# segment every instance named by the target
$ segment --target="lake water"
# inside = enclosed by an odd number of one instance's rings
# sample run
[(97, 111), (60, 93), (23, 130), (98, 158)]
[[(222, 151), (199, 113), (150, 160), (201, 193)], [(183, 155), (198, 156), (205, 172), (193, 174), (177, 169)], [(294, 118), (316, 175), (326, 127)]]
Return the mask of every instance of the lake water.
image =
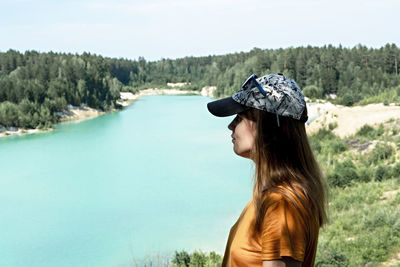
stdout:
[(140, 99), (124, 110), (79, 123), (65, 123), (57, 126), (55, 131), (30, 135), (0, 138), (0, 266), (132, 266), (141, 259), (158, 255), (170, 255), (177, 249), (223, 252), (229, 231), (251, 196), (253, 166), (250, 161), (236, 156), (233, 152), (228, 124), (232, 118), (217, 118), (208, 113), (206, 105), (211, 99), (199, 96), (147, 96)]

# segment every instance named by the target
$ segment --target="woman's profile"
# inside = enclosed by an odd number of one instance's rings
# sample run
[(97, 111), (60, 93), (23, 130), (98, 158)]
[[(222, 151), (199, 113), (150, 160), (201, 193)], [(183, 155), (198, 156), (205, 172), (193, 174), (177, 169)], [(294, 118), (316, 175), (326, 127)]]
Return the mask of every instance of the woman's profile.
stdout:
[(319, 229), (326, 222), (325, 203), (325, 188), (321, 171), (310, 147), (306, 133), (305, 124), (308, 118), (306, 104), (303, 94), (295, 81), (281, 74), (271, 74), (258, 78), (253, 74), (246, 81), (238, 92), (229, 97), (208, 103), (207, 108), (213, 115), (221, 117), (237, 115), (228, 126), (232, 133), (233, 150), (236, 154), (254, 161), (255, 167), (253, 196), (230, 231), (227, 243), (222, 266), (313, 266), (315, 261)]

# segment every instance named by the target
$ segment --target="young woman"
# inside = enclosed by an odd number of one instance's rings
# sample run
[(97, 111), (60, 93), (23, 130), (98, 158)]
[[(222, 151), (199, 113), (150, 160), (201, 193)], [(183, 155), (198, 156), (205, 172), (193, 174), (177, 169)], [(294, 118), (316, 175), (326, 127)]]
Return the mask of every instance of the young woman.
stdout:
[(325, 189), (322, 175), (319, 167), (314, 157), (307, 138), (305, 126), (308, 117), (304, 97), (296, 83), (291, 79), (281, 74), (269, 74), (258, 79), (254, 74), (247, 79), (239, 91), (230, 97), (208, 103), (208, 109), (213, 115), (222, 117), (236, 115), (235, 119), (227, 126), (232, 132), (233, 151), (238, 155), (253, 160), (255, 164), (254, 187), (252, 198), (243, 211), (238, 220), (231, 229), (228, 240), (223, 261), (223, 266), (235, 267), (254, 266), (313, 266), (315, 260), (319, 229), (326, 222), (325, 203)]

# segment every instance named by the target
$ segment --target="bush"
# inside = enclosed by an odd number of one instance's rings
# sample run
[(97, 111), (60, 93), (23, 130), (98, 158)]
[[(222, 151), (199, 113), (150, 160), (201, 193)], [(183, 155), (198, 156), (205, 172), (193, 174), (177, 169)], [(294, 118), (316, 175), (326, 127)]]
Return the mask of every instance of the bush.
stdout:
[(320, 248), (317, 255), (315, 262), (315, 266), (318, 267), (338, 267), (347, 266), (349, 265), (349, 261), (346, 256), (346, 255), (342, 253), (339, 249), (335, 248), (335, 249), (331, 248), (327, 247), (329, 248)]
[(395, 178), (399, 179), (400, 177), (400, 163), (398, 163), (394, 165), (392, 169), (392, 173), (391, 175)]
[(380, 162), (381, 161), (385, 160), (392, 156), (393, 152), (393, 148), (388, 144), (384, 143), (378, 143), (372, 151), (368, 162), (376, 164)]
[(321, 99), (323, 96), (323, 89), (314, 85), (310, 85), (308, 86), (304, 87), (302, 91), (304, 95), (310, 98), (314, 98)]
[(352, 181), (356, 181), (360, 179), (356, 171), (356, 169), (352, 161), (348, 160), (342, 163), (337, 163), (335, 167), (333, 173), (328, 174), (328, 181), (331, 185), (341, 187), (345, 187), (349, 186), (352, 182)]
[(359, 100), (358, 97), (349, 93), (348, 93), (344, 95), (338, 99), (339, 104), (341, 104), (347, 106), (351, 106)]
[(319, 153), (321, 152), (322, 146), (321, 144), (325, 142), (325, 141), (338, 139), (338, 137), (329, 130), (328, 130), (324, 128), (320, 128), (319, 131), (309, 137), (309, 142), (311, 147), (313, 151), (315, 151)]
[(334, 153), (335, 154), (345, 151), (347, 148), (347, 147), (340, 138), (335, 139), (331, 140), (330, 141), (326, 143), (327, 149), (329, 151)]
[(360, 128), (356, 133), (356, 136), (369, 137), (371, 137), (372, 134), (373, 136), (374, 130), (375, 132), (374, 128), (367, 124), (366, 124)]
[(201, 253), (196, 251), (191, 255), (190, 262), (189, 266), (192, 267), (204, 267), (206, 264), (207, 258), (206, 260), (206, 255), (203, 253)]
[(8, 101), (7, 101), (0, 103), (0, 124), (5, 126), (8, 127), (15, 126), (19, 126), (18, 121), (19, 116), (19, 112), (18, 105)]
[(220, 266), (222, 263), (222, 257), (213, 251), (211, 253), (210, 251), (209, 258), (209, 262), (208, 262), (210, 266), (216, 265), (214, 266)]
[(328, 126), (329, 130), (333, 130), (338, 127), (338, 123), (336, 122), (332, 123), (328, 123), (330, 124)]
[(383, 166), (381, 165), (377, 167), (375, 171), (374, 176), (375, 181), (380, 181), (385, 180), (391, 178), (391, 168), (387, 166)]
[(375, 139), (380, 136), (382, 136), (384, 132), (384, 128), (382, 124), (381, 123), (377, 129), (375, 129), (371, 126), (367, 124), (363, 126), (356, 132), (356, 136), (365, 137), (371, 139)]
[(179, 252), (175, 251), (175, 254), (172, 260), (172, 266), (175, 267), (214, 267), (221, 266), (222, 262), (222, 257), (216, 253), (212, 251), (207, 255), (206, 253), (199, 251), (195, 251), (191, 254), (190, 254), (185, 251), (183, 251)]
[(380, 124), (378, 128), (376, 130), (376, 136), (378, 136), (378, 137), (383, 135), (384, 133), (384, 128), (382, 124)]
[(374, 174), (372, 170), (368, 167), (363, 167), (359, 169), (358, 173), (359, 179), (359, 181), (364, 182), (368, 182), (372, 180), (372, 177), (374, 177)]
[(179, 267), (189, 267), (190, 262), (190, 258), (189, 254), (185, 251), (177, 252), (176, 250), (175, 253), (173, 260), (172, 259), (173, 264), (175, 264)]

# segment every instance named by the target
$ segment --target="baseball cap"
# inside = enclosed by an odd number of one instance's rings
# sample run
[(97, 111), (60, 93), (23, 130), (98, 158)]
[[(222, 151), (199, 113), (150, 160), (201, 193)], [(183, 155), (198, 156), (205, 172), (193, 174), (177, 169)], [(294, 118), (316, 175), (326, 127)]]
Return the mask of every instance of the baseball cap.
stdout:
[(269, 74), (259, 78), (253, 73), (243, 84), (240, 90), (230, 97), (225, 98), (209, 102), (207, 105), (209, 112), (218, 117), (224, 117), (233, 115), (252, 108), (261, 110), (276, 114), (278, 126), (279, 126), (279, 119), (278, 115), (288, 117), (305, 122), (307, 121), (308, 117), (303, 115), (303, 112), (306, 107), (304, 96), (296, 82), (290, 78), (280, 74)]

